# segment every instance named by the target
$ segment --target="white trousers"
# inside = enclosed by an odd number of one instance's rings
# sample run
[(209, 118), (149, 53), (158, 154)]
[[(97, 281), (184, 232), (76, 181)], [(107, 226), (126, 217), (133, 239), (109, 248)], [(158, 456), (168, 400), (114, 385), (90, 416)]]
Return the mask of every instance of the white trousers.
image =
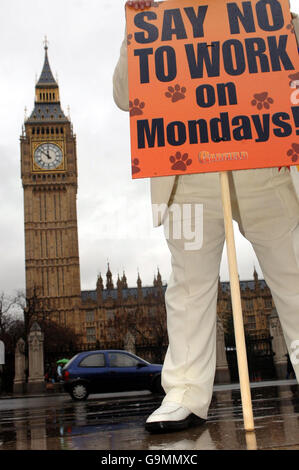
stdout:
[[(212, 395), (216, 363), (216, 314), (219, 270), (225, 237), (219, 173), (200, 174), (179, 176), (168, 212), (170, 228), (167, 241), (171, 254), (172, 272), (165, 295), (169, 344), (162, 371), (162, 385), (166, 393), (163, 402), (174, 401), (187, 407), (195, 414), (206, 419)], [(283, 167), (279, 173), (277, 168), (235, 171), (230, 174), (230, 185), (233, 213), (233, 218), (238, 222), (241, 233), (251, 242), (258, 259), (266, 281), (271, 291), (280, 319), (289, 353), (292, 342), (299, 339), (299, 203), (294, 191), (289, 170)], [(203, 204), (203, 243), (201, 249), (185, 250), (185, 237), (178, 238), (175, 234), (176, 223), (183, 224), (183, 220), (176, 220), (177, 212), (172, 212), (174, 205), (191, 204)], [(293, 364), (297, 378), (299, 382), (299, 365)], [(193, 227), (195, 223), (193, 211), (190, 221)], [(182, 209), (181, 218), (185, 215)]]

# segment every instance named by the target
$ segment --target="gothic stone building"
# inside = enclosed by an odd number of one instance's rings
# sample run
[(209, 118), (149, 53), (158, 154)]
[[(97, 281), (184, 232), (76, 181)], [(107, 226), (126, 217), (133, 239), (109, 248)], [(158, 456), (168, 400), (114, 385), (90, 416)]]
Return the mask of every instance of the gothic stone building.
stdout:
[(44, 66), (35, 87), (35, 105), (30, 117), (25, 120), (21, 141), (21, 175), (24, 193), (26, 298), (38, 297), (39, 301), (37, 309), (46, 314), (50, 312), (53, 319), (58, 322), (72, 325), (79, 330), (79, 310), (81, 299), (76, 200), (77, 190), (77, 171), (76, 138), (69, 118), (65, 116), (60, 104), (60, 96), (58, 83), (54, 78), (50, 68), (47, 51), (48, 47), (46, 42)]
[[(109, 265), (104, 286), (102, 276), (98, 277), (95, 290), (81, 292), (78, 241), (76, 200), (77, 194), (77, 170), (76, 139), (70, 119), (64, 113), (61, 107), (59, 86), (51, 71), (48, 58), (48, 47), (46, 41), (44, 65), (40, 77), (35, 86), (35, 102), (33, 111), (25, 121), (21, 138), (21, 175), (24, 193), (26, 295), (28, 299), (36, 297), (36, 316), (48, 314), (55, 322), (72, 327), (81, 337), (81, 349), (123, 347), (135, 350), (145, 357), (151, 358), (159, 352), (161, 361), (167, 345), (166, 318), (164, 299), (165, 289), (159, 271), (152, 286), (144, 287), (138, 274), (137, 287), (128, 287), (125, 273), (114, 285)], [(258, 280), (256, 272), (252, 281), (241, 281), (242, 299), (246, 331), (252, 335), (268, 333), (267, 319), (273, 307), (270, 291), (263, 280)], [(219, 282), (218, 314), (222, 321), (225, 331), (229, 329), (231, 314), (229, 282)]]
[[(82, 291), (81, 296), (82, 301), (81, 314), (84, 342), (93, 346), (98, 342), (101, 346), (106, 345), (116, 346), (121, 344), (121, 338), (130, 330), (138, 334), (138, 344), (144, 341), (150, 346), (148, 338), (152, 338), (152, 347), (160, 335), (160, 342), (164, 334), (167, 343), (166, 332), (166, 314), (164, 296), (167, 285), (163, 284), (159, 271), (153, 282), (153, 286), (143, 287), (139, 274), (136, 287), (128, 287), (125, 273), (122, 278), (118, 278), (114, 287), (111, 270), (108, 263), (105, 288), (101, 274), (98, 278), (95, 290)], [(244, 324), (247, 335), (252, 338), (269, 336), (268, 318), (273, 310), (274, 306), (270, 290), (264, 280), (259, 279), (256, 271), (254, 270), (254, 280), (240, 281)], [(232, 316), (232, 308), (229, 282), (223, 282), (219, 280), (217, 313), (224, 327), (224, 331), (228, 333)]]

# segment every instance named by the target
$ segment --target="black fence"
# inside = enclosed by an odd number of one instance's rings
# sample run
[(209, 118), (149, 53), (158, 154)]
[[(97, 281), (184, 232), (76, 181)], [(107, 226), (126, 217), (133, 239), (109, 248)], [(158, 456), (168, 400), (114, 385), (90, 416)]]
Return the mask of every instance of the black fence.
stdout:
[[(247, 355), (248, 361), (250, 380), (255, 381), (277, 379), (273, 358), (274, 354), (272, 350), (272, 336), (257, 335), (254, 337), (246, 338)], [(76, 347), (63, 348), (54, 352), (46, 351), (44, 359), (45, 365), (45, 371), (52, 370), (52, 374), (57, 380), (57, 376), (55, 373), (57, 364), (57, 360), (64, 358), (69, 359), (79, 352), (98, 349), (123, 349), (123, 346), (117, 340), (104, 345), (89, 343), (91, 344), (81, 344)], [(142, 344), (136, 344), (136, 354), (147, 361), (154, 363), (163, 363), (167, 346), (160, 347), (156, 345)], [(5, 358), (6, 362), (1, 375), (1, 380), (0, 393), (12, 393), (15, 368), (14, 357), (13, 353), (7, 353)], [(226, 354), (232, 383), (239, 381), (238, 372), (236, 350), (234, 345), (226, 347)]]
[[(272, 337), (267, 335), (254, 335), (256, 336), (246, 338), (246, 346), (250, 381), (254, 382), (264, 380), (275, 380), (277, 377), (273, 359), (274, 355), (272, 348)], [(231, 378), (231, 382), (239, 382), (236, 349), (234, 345), (226, 347), (226, 354)]]
[[(102, 345), (94, 343), (84, 344), (80, 344), (76, 349), (64, 348), (58, 351), (53, 352), (45, 351), (45, 365), (56, 364), (57, 360), (64, 358), (69, 359), (73, 357), (77, 353), (91, 350), (102, 349), (124, 349), (122, 343), (117, 341), (111, 341), (113, 342), (106, 343)], [(163, 363), (165, 355), (167, 346), (165, 345), (161, 347), (159, 346), (147, 344), (136, 344), (136, 355), (150, 362), (157, 363)]]

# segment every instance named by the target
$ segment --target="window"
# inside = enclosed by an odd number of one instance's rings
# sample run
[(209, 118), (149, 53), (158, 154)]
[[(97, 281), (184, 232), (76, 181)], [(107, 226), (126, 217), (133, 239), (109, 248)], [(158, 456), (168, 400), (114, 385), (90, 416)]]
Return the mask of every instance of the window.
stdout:
[(255, 315), (251, 315), (247, 317), (247, 328), (250, 329), (256, 329), (256, 322)]
[(112, 339), (116, 339), (116, 329), (113, 327), (106, 327), (106, 331), (109, 338)]
[(84, 358), (80, 363), (80, 367), (104, 367), (105, 365), (105, 358), (103, 353), (99, 353), (97, 354), (91, 354)]
[(94, 311), (88, 311), (90, 312), (86, 312), (86, 322), (91, 322), (95, 321), (95, 318)]
[(272, 299), (265, 299), (265, 307), (268, 308), (272, 308)]
[(137, 365), (139, 361), (136, 359), (128, 355), (120, 353), (110, 353), (108, 354), (109, 358), (109, 361), (110, 367), (133, 367)]
[(107, 311), (106, 314), (106, 319), (109, 320), (114, 320), (115, 318), (115, 311), (110, 310), (112, 311)]
[(158, 308), (156, 307), (150, 307), (148, 312), (149, 316), (149, 317), (154, 318), (157, 314), (157, 312)]
[(94, 327), (88, 327), (90, 328), (86, 328), (87, 341), (88, 343), (92, 343), (96, 342), (96, 331)]

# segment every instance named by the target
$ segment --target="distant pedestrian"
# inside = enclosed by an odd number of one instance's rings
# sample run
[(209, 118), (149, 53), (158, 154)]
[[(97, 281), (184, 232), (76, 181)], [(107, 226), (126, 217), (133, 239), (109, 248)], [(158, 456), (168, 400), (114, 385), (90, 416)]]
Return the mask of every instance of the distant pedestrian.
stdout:
[(61, 381), (62, 379), (62, 368), (61, 364), (58, 364), (57, 369), (57, 377), (58, 381)]

